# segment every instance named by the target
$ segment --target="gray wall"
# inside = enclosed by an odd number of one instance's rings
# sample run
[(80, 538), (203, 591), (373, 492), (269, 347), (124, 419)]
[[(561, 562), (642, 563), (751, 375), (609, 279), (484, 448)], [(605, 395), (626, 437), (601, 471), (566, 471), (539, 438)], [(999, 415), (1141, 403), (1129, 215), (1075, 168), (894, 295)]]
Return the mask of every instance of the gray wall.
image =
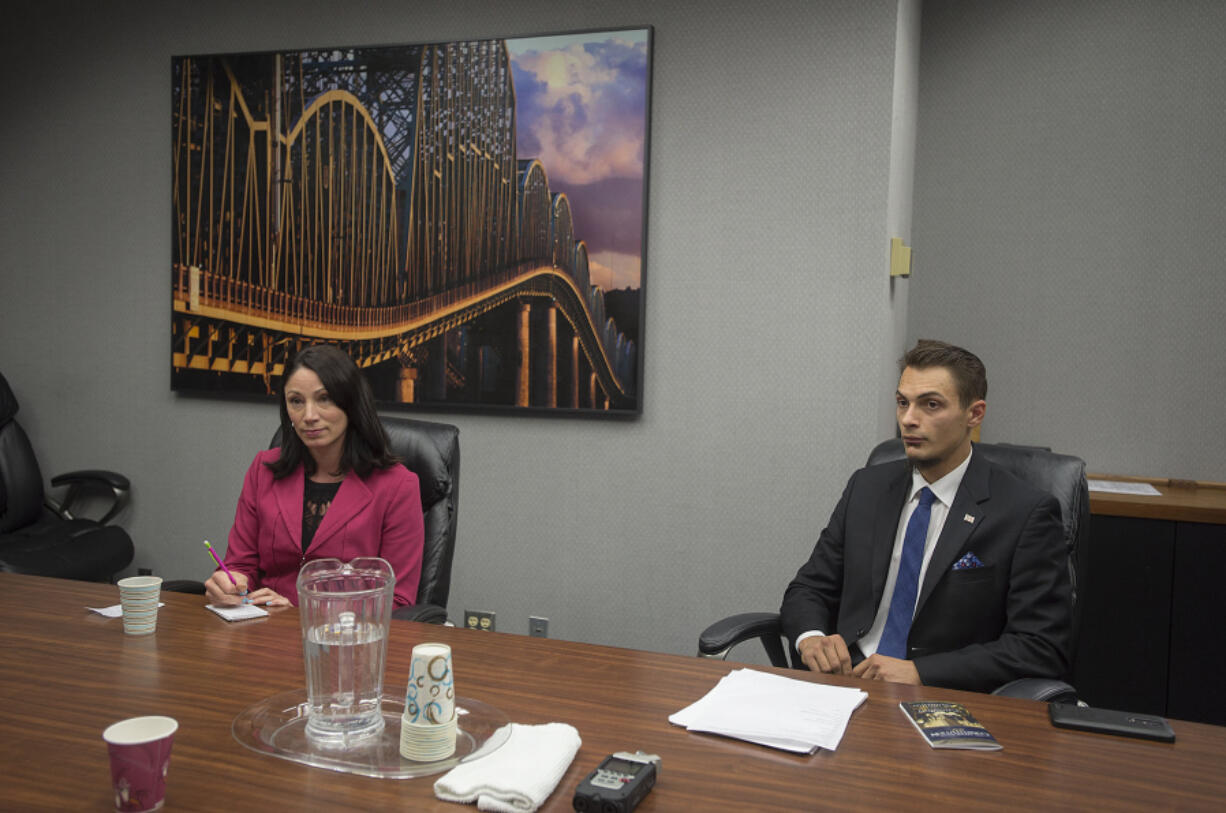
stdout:
[(42, 2), (10, 13), (2, 34), (0, 233), (0, 365), (24, 406), (20, 416), (41, 456), (46, 476), (75, 467), (108, 466), (132, 476), (135, 502), (123, 520), (139, 546), (136, 562), (168, 577), (205, 577), (210, 571), (199, 540), (225, 540), (244, 470), (276, 424), (274, 406), (179, 397), (169, 392), (170, 58), (173, 54), (348, 44), (410, 42), (652, 24), (656, 31), (651, 159), (644, 416), (633, 422), (427, 414), (460, 425), (463, 453), (461, 517), (451, 607), (495, 610), (501, 631), (526, 633), (528, 613), (548, 615), (554, 637), (690, 653), (704, 623), (735, 610), (773, 608), (830, 510), (847, 475), (884, 431), (890, 403), (881, 386), (896, 356), (886, 230), (896, 7), (895, 2), (524, 2), (150, 2)]
[(1082, 455), (1098, 470), (1226, 479), (1219, 418), (1226, 339), (1219, 325), (1226, 276), (1221, 265), (1226, 14), (1219, 3), (924, 3), (913, 229), (917, 276), (892, 287), (884, 277), (889, 224), (906, 231), (905, 201), (888, 202), (895, 41), (894, 2), (531, 2), (213, 3), (151, 2), (45, 2), (10, 14), (3, 31), (0, 136), (0, 367), (16, 391), (46, 474), (102, 464), (133, 476), (135, 503), (123, 520), (138, 543), (137, 562), (169, 577), (204, 577), (199, 539), (225, 540), (244, 469), (275, 423), (273, 406), (178, 397), (169, 392), (169, 57), (174, 54), (338, 44), (407, 42), (647, 24), (656, 26), (644, 414), (634, 422), (428, 414), (460, 425), (464, 455), (461, 516), (452, 605), (496, 610), (501, 630), (523, 633), (529, 612), (548, 615), (556, 637), (688, 653), (706, 621), (731, 611), (772, 607), (832, 507), (848, 473), (887, 430), (896, 335), (945, 337), (977, 349), (989, 366), (993, 388), (985, 439), (1042, 442)]
[(1226, 218), (1226, 5), (1216, 0), (1100, 2), (926, 2), (923, 12), (914, 228), (916, 256), (908, 319), (909, 336), (947, 337), (981, 352), (989, 371), (990, 394), (983, 439), (1038, 443), (1080, 455), (1093, 471), (1226, 481), (1226, 442), (1220, 405), (1226, 392), (1226, 264), (1222, 244)]

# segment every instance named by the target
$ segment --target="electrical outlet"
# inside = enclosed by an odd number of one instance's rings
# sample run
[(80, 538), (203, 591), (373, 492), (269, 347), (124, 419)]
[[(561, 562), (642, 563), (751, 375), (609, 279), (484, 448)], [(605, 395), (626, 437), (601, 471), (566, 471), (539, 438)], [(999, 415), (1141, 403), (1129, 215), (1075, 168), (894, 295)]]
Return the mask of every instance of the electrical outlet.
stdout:
[(479, 611), (465, 610), (464, 614), (465, 626), (470, 629), (488, 631), (492, 632), (496, 630), (495, 619), (496, 614), (491, 611)]
[(529, 616), (529, 635), (533, 637), (548, 638), (548, 626), (549, 622), (547, 618), (536, 616)]

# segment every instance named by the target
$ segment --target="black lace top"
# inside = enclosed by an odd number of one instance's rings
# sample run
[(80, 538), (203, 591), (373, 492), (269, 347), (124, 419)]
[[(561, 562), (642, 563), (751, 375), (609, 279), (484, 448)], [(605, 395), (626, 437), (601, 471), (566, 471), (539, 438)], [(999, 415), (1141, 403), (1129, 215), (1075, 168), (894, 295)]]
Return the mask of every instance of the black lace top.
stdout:
[(310, 544), (324, 516), (341, 485), (340, 481), (329, 483), (319, 483), (304, 477), (305, 482), (302, 525), (302, 542), (304, 552)]

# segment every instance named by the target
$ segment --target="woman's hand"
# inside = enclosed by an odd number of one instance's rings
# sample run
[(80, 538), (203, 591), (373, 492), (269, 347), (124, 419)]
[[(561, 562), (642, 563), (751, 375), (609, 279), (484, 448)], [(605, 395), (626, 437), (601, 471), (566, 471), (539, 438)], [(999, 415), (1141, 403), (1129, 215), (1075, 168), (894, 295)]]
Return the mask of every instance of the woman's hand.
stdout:
[(206, 595), (210, 603), (220, 606), (237, 606), (243, 604), (243, 596), (247, 593), (248, 579), (244, 574), (237, 573), (233, 576), (237, 584), (233, 583), (228, 575), (223, 571), (217, 570), (205, 583)]
[(247, 596), (249, 603), (258, 605), (262, 604), (266, 607), (290, 607), (292, 605), (289, 599), (277, 593), (270, 588), (261, 588), (254, 591)]

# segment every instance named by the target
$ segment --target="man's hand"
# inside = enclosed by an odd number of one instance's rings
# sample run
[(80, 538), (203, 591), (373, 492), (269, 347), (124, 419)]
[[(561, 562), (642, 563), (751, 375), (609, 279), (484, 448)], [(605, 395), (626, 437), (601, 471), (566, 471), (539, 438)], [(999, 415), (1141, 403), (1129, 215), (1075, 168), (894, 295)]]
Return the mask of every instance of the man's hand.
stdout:
[(800, 642), (798, 649), (803, 662), (810, 670), (827, 674), (852, 674), (851, 657), (847, 646), (841, 635), (835, 634), (830, 636), (813, 635)]
[(859, 663), (852, 672), (854, 676), (868, 679), (915, 685), (922, 685), (917, 669), (912, 661), (874, 654)]

